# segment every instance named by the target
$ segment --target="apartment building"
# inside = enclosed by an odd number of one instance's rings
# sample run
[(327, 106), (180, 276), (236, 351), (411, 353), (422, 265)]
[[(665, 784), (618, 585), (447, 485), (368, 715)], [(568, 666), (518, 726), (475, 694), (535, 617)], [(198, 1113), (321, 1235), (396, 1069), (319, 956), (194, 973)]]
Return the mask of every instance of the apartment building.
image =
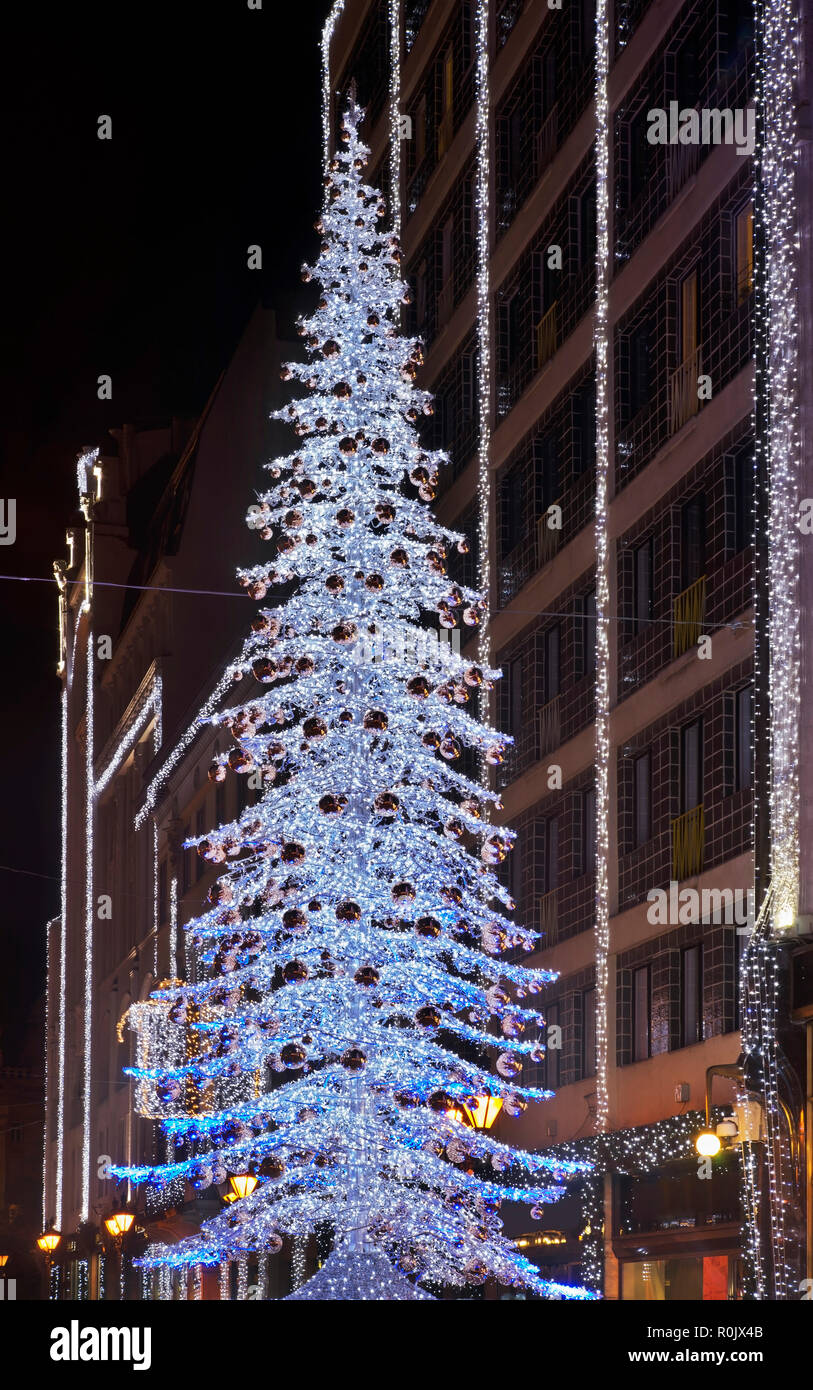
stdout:
[[(131, 1263), (149, 1238), (169, 1240), (195, 1228), (217, 1198), (174, 1187), (162, 1193), (116, 1189), (107, 1165), (156, 1159), (157, 1126), (134, 1110), (133, 1087), (122, 1070), (134, 1060), (134, 1033), (126, 1026), (130, 1004), (147, 999), (158, 982), (186, 973), (182, 924), (199, 911), (213, 871), (182, 844), (185, 835), (234, 816), (247, 779), (213, 785), (206, 776), (217, 742), (208, 732), (183, 739), (207, 700), (221, 696), (223, 669), (245, 634), (248, 613), (234, 574), (261, 543), (244, 525), (245, 511), (261, 481), (261, 461), (280, 448), (279, 428), (266, 417), (280, 401), (280, 363), (291, 355), (292, 345), (278, 342), (274, 312), (258, 309), (199, 419), (152, 427), (149, 422), (112, 431), (106, 447), (87, 451), (78, 462), (78, 516), (68, 533), (68, 558), (54, 565), (59, 587), (63, 813), (62, 913), (48, 926), (48, 964), (44, 1216), (61, 1236), (51, 1271), (51, 1297), (73, 1299), (154, 1296)], [(122, 1259), (103, 1222), (115, 1206), (130, 1200), (135, 1216)]]
[[(590, 1277), (610, 1299), (724, 1299), (754, 1295), (753, 1240), (771, 1246), (771, 1213), (752, 1221), (742, 1195), (745, 1154), (784, 1153), (787, 1268), (803, 1274), (803, 1023), (809, 1031), (809, 918), (794, 919), (791, 946), (776, 949), (797, 983), (781, 995), (776, 1029), (786, 1077), (787, 1128), (770, 1142), (754, 1128), (761, 1088), (743, 1065), (741, 959), (769, 873), (775, 779), (764, 733), (772, 715), (766, 646), (778, 630), (764, 598), (769, 582), (768, 487), (756, 458), (772, 386), (760, 350), (759, 269), (774, 243), (755, 161), (754, 129), (777, 116), (758, 84), (751, 0), (619, 0), (599, 16), (607, 25), (606, 115), (599, 110), (596, 1), (339, 0), (328, 21), (330, 118), (334, 125), (351, 82), (364, 108), (375, 178), (387, 190), (414, 295), (405, 326), (425, 339), (424, 381), (437, 395), (426, 437), (452, 454), (439, 505), (442, 519), (467, 531), (474, 542), (460, 578), (490, 577), (490, 655), (503, 672), (493, 714), (515, 743), (498, 776), (506, 819), (520, 836), (506, 869), (520, 917), (543, 933), (538, 963), (560, 972), (544, 999), (548, 1056), (523, 1079), (556, 1090), (556, 1098), (505, 1124), (529, 1146), (592, 1154), (598, 1166), (592, 1195), (576, 1191), (549, 1212), (549, 1230), (515, 1232), (556, 1277)], [(692, 1137), (703, 1125), (707, 1082), (716, 1117), (750, 1094), (753, 1106), (702, 1181)], [(669, 141), (669, 121), (695, 112), (697, 139)], [(754, 229), (762, 195), (762, 242)], [(661, 119), (667, 142), (652, 141)]]

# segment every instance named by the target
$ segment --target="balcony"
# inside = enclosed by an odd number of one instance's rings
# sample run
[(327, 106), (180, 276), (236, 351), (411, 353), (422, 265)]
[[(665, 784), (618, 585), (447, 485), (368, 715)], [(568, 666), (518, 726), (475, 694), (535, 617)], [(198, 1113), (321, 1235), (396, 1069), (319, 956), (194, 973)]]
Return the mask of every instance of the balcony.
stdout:
[(558, 344), (557, 317), (557, 307), (558, 301), (555, 301), (539, 322), (536, 331), (537, 355), (537, 370), (541, 369), (556, 352)]
[(555, 105), (536, 134), (535, 147), (537, 178), (541, 175), (554, 158), (556, 152), (558, 136), (558, 109)]
[(672, 880), (679, 882), (702, 872), (704, 859), (704, 841), (705, 835), (703, 802), (701, 804), (673, 820), (671, 824), (672, 836)]
[(437, 154), (438, 160), (442, 159), (452, 144), (454, 133), (453, 110), (450, 106), (443, 116), (438, 127), (437, 134)]
[(538, 898), (537, 903), (537, 928), (542, 935), (543, 939), (540, 943), (540, 949), (545, 949), (556, 944), (558, 931), (558, 889), (554, 889)]
[(560, 723), (560, 696), (556, 695), (538, 710), (538, 728), (539, 758), (543, 757), (558, 747), (561, 742)]
[(705, 620), (706, 590), (706, 576), (703, 575), (674, 598), (673, 615), (673, 651), (675, 659), (696, 645), (703, 628)]
[(699, 144), (693, 144), (683, 145), (668, 146), (667, 178), (668, 198), (673, 199), (680, 190), (697, 171), (700, 164), (701, 149)]
[(702, 373), (701, 349), (699, 347), (672, 373), (669, 383), (669, 411), (670, 433), (674, 434), (684, 426), (699, 410), (698, 387), (698, 378)]
[(439, 293), (437, 303), (437, 332), (446, 326), (451, 318), (454, 306), (454, 278), (450, 275), (444, 283)]
[[(548, 523), (547, 510), (537, 521), (536, 535), (537, 567), (541, 569), (551, 561), (559, 550), (562, 532), (560, 528), (551, 527)], [(561, 506), (561, 501), (552, 505)]]

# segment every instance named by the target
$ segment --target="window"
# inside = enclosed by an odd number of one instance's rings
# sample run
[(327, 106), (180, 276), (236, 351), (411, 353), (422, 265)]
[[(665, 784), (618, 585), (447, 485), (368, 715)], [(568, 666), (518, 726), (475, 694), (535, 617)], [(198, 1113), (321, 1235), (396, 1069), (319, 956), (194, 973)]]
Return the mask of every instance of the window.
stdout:
[(560, 689), (560, 627), (558, 623), (546, 629), (543, 635), (544, 664), (543, 671), (543, 698), (545, 704), (559, 695)]
[(594, 264), (596, 253), (596, 185), (591, 185), (581, 196), (579, 203), (579, 241), (580, 265), (583, 269), (587, 269)]
[(422, 163), (426, 153), (427, 118), (427, 101), (425, 96), (422, 96), (418, 104), (415, 121), (415, 169)]
[(682, 589), (686, 589), (705, 574), (706, 552), (705, 497), (701, 493), (684, 504), (681, 515), (681, 549)]
[(753, 42), (754, 32), (753, 7), (749, 0), (722, 0), (720, 9), (721, 47), (721, 64), (725, 69), (735, 65), (741, 53)]
[[(192, 848), (182, 849), (181, 856), (181, 885), (182, 893), (186, 893), (190, 887), (192, 882), (192, 858), (195, 852)], [(191, 828), (188, 823), (184, 828), (182, 834), (182, 842), (186, 840), (190, 834)]]
[(649, 325), (645, 324), (632, 334), (627, 342), (629, 379), (629, 418), (633, 419), (643, 409), (648, 405), (650, 398), (650, 357), (649, 344), (650, 338)]
[(506, 476), (501, 485), (501, 508), (504, 542), (504, 554), (509, 555), (523, 539), (525, 532), (525, 516), (523, 479), (524, 473), (522, 468), (515, 468)]
[(653, 617), (653, 555), (654, 545), (652, 537), (635, 548), (634, 555), (634, 613), (636, 634), (646, 627)]
[(419, 328), (425, 324), (427, 308), (427, 263), (424, 259), (417, 269), (415, 286), (416, 302), (416, 321)]
[(628, 200), (631, 205), (645, 192), (650, 176), (653, 146), (647, 140), (647, 126), (646, 109), (642, 109), (627, 127), (628, 184)]
[(450, 47), (443, 57), (442, 74), (442, 114), (445, 119), (451, 112), (453, 103), (454, 86), (453, 82), (454, 68), (454, 60), (453, 51)]
[(650, 969), (648, 965), (637, 969), (633, 973), (633, 992), (632, 1003), (633, 1007), (632, 1028), (632, 1061), (639, 1061), (648, 1058), (650, 1054)]
[[(195, 830), (196, 836), (203, 836), (205, 829), (205, 805), (196, 811), (196, 817)], [(205, 871), (205, 863), (202, 857), (196, 853), (195, 855), (196, 863), (195, 880), (199, 882)]]
[(697, 807), (703, 799), (702, 756), (702, 721), (697, 720), (681, 728), (681, 812), (685, 813)]
[(637, 848), (649, 841), (652, 836), (651, 811), (651, 756), (648, 751), (635, 758), (633, 769), (634, 776), (633, 837), (634, 847)]
[(738, 791), (750, 789), (752, 782), (752, 734), (753, 712), (753, 685), (748, 685), (735, 692), (735, 710), (734, 789)]
[(159, 866), (158, 887), (158, 896), (159, 926), (168, 920), (168, 870), (167, 861), (163, 860)]
[(680, 287), (680, 362), (685, 363), (694, 355), (698, 345), (698, 282), (696, 268), (682, 280)]
[(215, 823), (219, 827), (225, 823), (227, 815), (226, 808), (226, 780), (215, 783)]
[(738, 553), (753, 543), (754, 519), (754, 460), (752, 450), (750, 446), (738, 454), (734, 460), (733, 491), (734, 550)]
[(537, 515), (543, 515), (552, 504), (558, 501), (559, 491), (558, 451), (556, 435), (546, 434), (534, 442), (534, 450), (539, 504)]
[(552, 1029), (560, 1026), (560, 1011), (558, 1003), (550, 1004), (545, 1012), (545, 1084), (547, 1089), (555, 1090), (559, 1084), (561, 1048), (551, 1047), (549, 1041)]
[(681, 1046), (688, 1046), (702, 1041), (702, 946), (697, 945), (684, 949), (681, 960)]
[(585, 790), (581, 794), (581, 873), (594, 873), (596, 857), (596, 801), (595, 788), (591, 787)]
[(596, 1074), (596, 989), (592, 987), (582, 992), (582, 1043), (581, 1072), (582, 1078), (589, 1078)]
[(594, 674), (596, 667), (596, 643), (597, 631), (596, 608), (596, 596), (594, 590), (584, 595), (580, 601), (581, 613), (581, 675), (587, 675)]
[(573, 398), (573, 464), (574, 474), (578, 475), (595, 466), (596, 438), (595, 381), (589, 381), (579, 388)]
[(754, 212), (753, 203), (749, 203), (737, 214), (735, 222), (736, 299), (738, 304), (743, 303), (752, 293), (754, 286)]
[(544, 823), (544, 842), (545, 856), (543, 882), (543, 893), (554, 892), (558, 888), (559, 866), (559, 817), (550, 817)]
[(676, 97), (681, 108), (693, 108), (697, 106), (700, 96), (699, 40), (697, 32), (691, 34), (676, 55)]
[(441, 285), (445, 286), (452, 276), (454, 235), (454, 215), (446, 219), (441, 230)]
[(510, 662), (508, 670), (509, 722), (509, 733), (516, 739), (519, 734), (522, 722), (523, 688), (523, 663), (519, 657)]
[(509, 368), (514, 365), (520, 353), (521, 300), (519, 294), (514, 294), (508, 303), (505, 310), (506, 320), (507, 360)]

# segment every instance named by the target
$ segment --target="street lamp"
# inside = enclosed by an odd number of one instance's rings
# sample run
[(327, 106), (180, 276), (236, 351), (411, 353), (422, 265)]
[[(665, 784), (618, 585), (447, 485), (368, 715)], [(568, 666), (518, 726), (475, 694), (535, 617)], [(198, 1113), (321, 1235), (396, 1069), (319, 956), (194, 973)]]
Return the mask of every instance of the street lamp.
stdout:
[(123, 1207), (119, 1212), (114, 1209), (113, 1213), (104, 1219), (104, 1223), (110, 1235), (119, 1245), (132, 1226), (134, 1219), (134, 1214)]
[(226, 1194), (226, 1200), (236, 1200), (250, 1195), (256, 1187), (258, 1181), (254, 1173), (246, 1172), (237, 1174), (229, 1174), (229, 1180), (232, 1192)]
[(695, 1138), (695, 1148), (699, 1156), (708, 1157), (715, 1157), (720, 1151), (722, 1146), (720, 1138), (715, 1131), (708, 1129), (704, 1129), (697, 1134)]
[(9, 1258), (9, 1254), (0, 1254), (0, 1268), (4, 1268), (8, 1262)]
[(503, 1106), (503, 1099), (496, 1096), (484, 1095), (462, 1103), (461, 1108), (470, 1126), (477, 1131), (490, 1130), (496, 1121)]
[(37, 1240), (38, 1248), (49, 1257), (49, 1264), (61, 1240), (61, 1234), (52, 1229), (42, 1234)]

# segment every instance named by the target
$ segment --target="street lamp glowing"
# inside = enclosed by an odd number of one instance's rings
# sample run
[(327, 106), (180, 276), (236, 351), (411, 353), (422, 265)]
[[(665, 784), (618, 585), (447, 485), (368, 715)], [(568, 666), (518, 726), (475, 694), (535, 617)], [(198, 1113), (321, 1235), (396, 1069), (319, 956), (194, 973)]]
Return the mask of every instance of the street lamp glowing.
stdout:
[(500, 1097), (492, 1096), (480, 1096), (475, 1099), (473, 1103), (463, 1103), (462, 1109), (471, 1127), (478, 1131), (488, 1130), (493, 1126), (503, 1106), (503, 1101)]
[(61, 1240), (61, 1235), (53, 1229), (42, 1234), (37, 1240), (37, 1245), (42, 1252), (51, 1255), (57, 1248)]
[(0, 1268), (5, 1267), (8, 1262), (9, 1258), (9, 1254), (0, 1254)]
[(247, 1172), (239, 1174), (233, 1174), (229, 1176), (229, 1180), (233, 1195), (235, 1200), (250, 1195), (257, 1185), (257, 1178), (252, 1174)]
[(132, 1225), (134, 1218), (133, 1214), (125, 1210), (121, 1210), (112, 1214), (105, 1218), (105, 1225), (110, 1235), (115, 1238), (123, 1237), (128, 1232)]
[(714, 1131), (708, 1130), (703, 1130), (695, 1137), (695, 1149), (700, 1156), (707, 1157), (712, 1157), (717, 1155), (721, 1149), (721, 1141), (718, 1135)]

